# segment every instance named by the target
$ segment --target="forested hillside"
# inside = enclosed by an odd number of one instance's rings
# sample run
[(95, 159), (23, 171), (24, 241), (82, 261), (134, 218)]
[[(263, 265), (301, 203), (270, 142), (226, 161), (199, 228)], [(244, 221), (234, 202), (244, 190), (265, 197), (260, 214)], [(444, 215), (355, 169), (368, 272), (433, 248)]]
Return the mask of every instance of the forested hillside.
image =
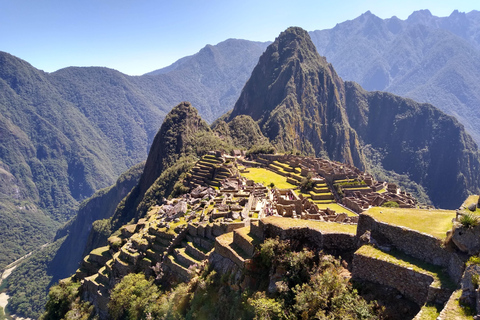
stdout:
[(210, 121), (233, 106), (233, 102), (265, 45), (244, 40), (228, 40), (216, 46), (207, 46), (195, 55), (182, 60), (187, 62), (182, 66), (172, 66), (171, 70), (138, 77), (128, 76), (112, 69), (92, 67), (88, 68), (71, 67), (51, 73), (46, 73), (7, 53), (0, 53), (0, 165), (0, 204), (3, 222), (0, 226), (0, 268), (38, 246), (52, 240), (56, 229), (75, 214), (80, 201), (90, 196), (97, 190), (111, 185), (122, 172), (146, 158), (149, 147), (166, 113), (180, 101), (188, 100), (196, 103), (202, 115)]

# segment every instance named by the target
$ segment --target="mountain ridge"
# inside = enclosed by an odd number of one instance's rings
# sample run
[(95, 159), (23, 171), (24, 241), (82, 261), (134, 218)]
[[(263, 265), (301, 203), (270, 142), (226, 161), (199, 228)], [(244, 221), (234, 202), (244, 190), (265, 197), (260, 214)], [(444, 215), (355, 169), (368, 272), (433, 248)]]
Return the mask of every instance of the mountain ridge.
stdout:
[[(386, 92), (368, 92), (351, 82), (343, 82), (329, 63), (318, 54), (307, 32), (299, 28), (288, 28), (270, 45), (260, 59), (228, 119), (240, 114), (250, 115), (259, 125), (264, 135), (269, 138), (277, 149), (285, 151), (298, 150), (306, 154), (326, 157), (362, 168), (372, 167), (371, 160), (365, 158), (363, 152), (367, 146), (373, 148), (383, 158), (376, 164), (382, 170), (390, 170), (407, 175), (415, 182), (425, 187), (427, 193), (435, 205), (444, 208), (457, 208), (470, 192), (479, 192), (480, 166), (480, 155), (477, 146), (456, 119), (443, 113), (431, 105), (418, 103)], [(454, 191), (445, 191), (446, 184)]]

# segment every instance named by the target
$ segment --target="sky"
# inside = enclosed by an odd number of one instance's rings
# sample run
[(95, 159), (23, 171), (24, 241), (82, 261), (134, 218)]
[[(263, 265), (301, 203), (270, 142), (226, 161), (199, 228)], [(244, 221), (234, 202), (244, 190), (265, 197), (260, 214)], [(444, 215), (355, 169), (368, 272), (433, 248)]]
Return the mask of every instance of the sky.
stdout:
[(436, 16), (448, 16), (456, 9), (463, 13), (480, 9), (480, 0), (345, 0), (341, 1), (327, 0), (278, 0), (274, 1), (250, 0), (235, 1), (227, 0), (72, 0), (0, 0), (0, 50), (14, 55), (47, 72), (51, 72), (70, 66), (98, 66), (111, 68), (130, 75), (140, 75), (169, 65), (182, 57), (194, 54), (208, 44), (214, 45), (229, 38), (244, 39), (258, 41), (272, 41), (284, 30), (291, 26), (299, 26), (309, 31), (333, 28), (338, 23), (355, 18), (368, 10), (383, 19), (395, 16), (404, 20), (415, 10), (428, 9)]

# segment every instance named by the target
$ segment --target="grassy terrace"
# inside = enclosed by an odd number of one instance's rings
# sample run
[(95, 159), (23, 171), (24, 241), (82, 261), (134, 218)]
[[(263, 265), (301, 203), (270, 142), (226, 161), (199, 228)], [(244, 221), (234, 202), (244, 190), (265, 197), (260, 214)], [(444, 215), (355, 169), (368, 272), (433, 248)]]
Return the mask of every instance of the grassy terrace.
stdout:
[[(477, 204), (479, 196), (477, 195), (471, 195), (466, 199), (462, 205), (466, 208), (468, 208), (469, 205), (473, 204)], [(480, 215), (480, 209), (476, 207), (476, 211), (472, 212), (471, 211), (467, 209), (464, 209), (460, 212), (467, 213), (474, 213), (478, 215)]]
[(468, 320), (473, 319), (474, 311), (468, 308), (461, 306), (459, 300), (463, 291), (459, 289), (453, 293), (451, 299), (447, 303), (444, 308), (446, 315), (445, 319)]
[(357, 225), (338, 224), (340, 223), (318, 221), (308, 220), (304, 220), (288, 218), (276, 217), (268, 217), (261, 220), (264, 222), (279, 227), (283, 229), (296, 228), (308, 228), (318, 230), (322, 232), (326, 232), (335, 233), (333, 232), (356, 234)]
[(378, 221), (388, 223), (394, 225), (406, 227), (417, 231), (431, 235), (442, 240), (446, 238), (446, 232), (452, 228), (452, 219), (456, 217), (455, 211), (451, 210), (435, 210), (413, 209), (394, 208), (376, 207), (372, 207), (364, 213), (374, 218)]
[(368, 245), (365, 245), (357, 250), (355, 254), (373, 258), (407, 268), (409, 268), (415, 271), (423, 274), (427, 274), (433, 277), (432, 287), (439, 287), (455, 289), (455, 285), (446, 274), (442, 271), (442, 267), (432, 265), (404, 254), (398, 251), (393, 250), (387, 253)]
[(107, 257), (111, 256), (109, 250), (109, 246), (103, 246), (105, 247), (100, 247), (95, 249), (90, 252), (91, 255), (95, 255), (100, 256)]
[(324, 209), (328, 208), (335, 211), (337, 213), (345, 213), (349, 216), (356, 216), (358, 215), (348, 210), (335, 203), (318, 203), (315, 201), (314, 201), (317, 205), (319, 209)]
[(271, 182), (274, 183), (275, 187), (281, 189), (287, 189), (296, 188), (296, 186), (287, 182), (285, 177), (269, 170), (262, 168), (249, 168), (247, 173), (241, 173), (241, 175), (248, 179), (255, 181), (257, 183), (261, 183), (265, 186), (269, 186)]

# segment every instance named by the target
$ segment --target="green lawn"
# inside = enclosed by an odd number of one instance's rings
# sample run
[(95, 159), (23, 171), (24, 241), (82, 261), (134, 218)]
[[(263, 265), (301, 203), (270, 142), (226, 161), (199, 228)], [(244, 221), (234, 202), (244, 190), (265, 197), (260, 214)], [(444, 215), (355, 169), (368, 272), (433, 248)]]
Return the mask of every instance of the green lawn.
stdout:
[(372, 207), (364, 213), (374, 218), (379, 221), (399, 226), (403, 226), (420, 232), (428, 234), (440, 239), (445, 239), (447, 231), (452, 229), (452, 221), (456, 216), (456, 212), (452, 210), (436, 210), (396, 208)]
[(357, 225), (342, 224), (333, 222), (329, 222), (308, 220), (297, 219), (278, 217), (268, 217), (261, 220), (265, 223), (268, 223), (274, 225), (283, 229), (308, 227), (309, 228), (319, 230), (325, 232), (338, 232), (345, 233), (356, 234)]
[(337, 213), (345, 213), (349, 216), (356, 216), (358, 215), (354, 213), (349, 210), (347, 210), (336, 203), (330, 203), (326, 204), (316, 203), (319, 208), (320, 209), (324, 209), (329, 208)]
[(269, 186), (273, 182), (276, 188), (281, 189), (291, 189), (296, 188), (296, 186), (287, 182), (285, 177), (278, 174), (269, 170), (262, 168), (249, 168), (249, 173), (241, 173), (241, 175), (248, 179), (252, 180), (258, 183), (262, 183), (265, 186)]

